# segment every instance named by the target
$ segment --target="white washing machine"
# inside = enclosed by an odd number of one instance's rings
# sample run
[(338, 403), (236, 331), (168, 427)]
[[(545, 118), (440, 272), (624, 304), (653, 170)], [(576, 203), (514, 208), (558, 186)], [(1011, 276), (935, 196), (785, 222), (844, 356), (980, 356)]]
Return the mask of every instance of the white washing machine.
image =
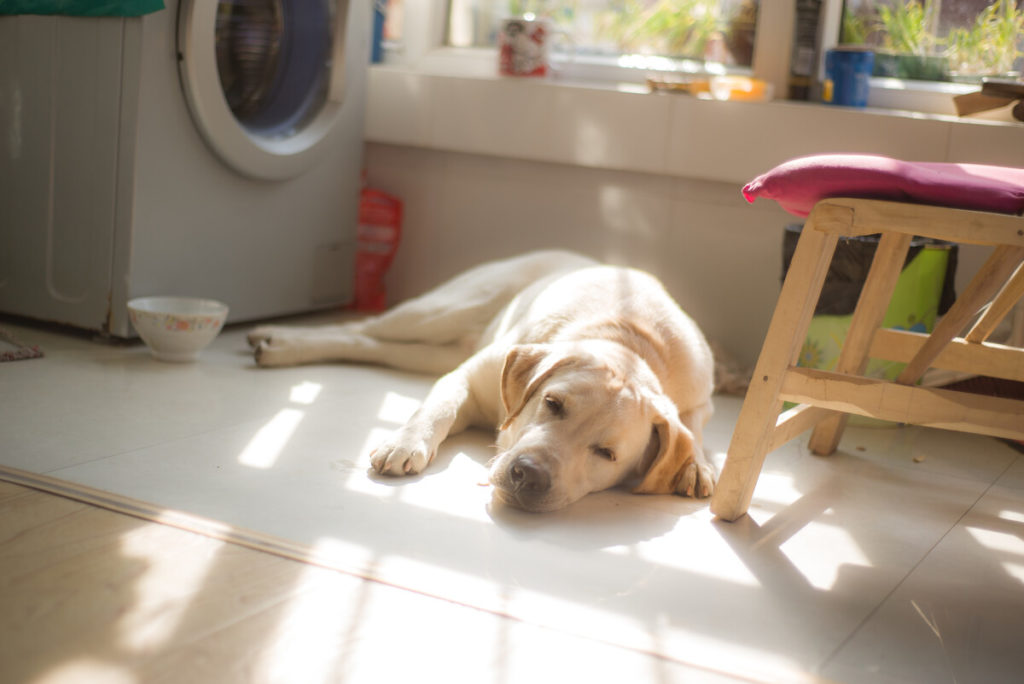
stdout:
[(132, 335), (124, 303), (136, 296), (170, 294), (211, 297), (228, 303), (235, 322), (335, 306), (351, 300), (371, 19), (367, 0), (167, 0), (165, 10), (135, 18), (0, 16), (0, 311), (123, 336)]

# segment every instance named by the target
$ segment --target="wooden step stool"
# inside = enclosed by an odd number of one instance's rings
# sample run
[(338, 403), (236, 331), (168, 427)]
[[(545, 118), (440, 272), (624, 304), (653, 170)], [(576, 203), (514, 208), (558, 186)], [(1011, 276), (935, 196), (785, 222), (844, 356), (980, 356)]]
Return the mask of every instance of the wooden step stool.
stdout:
[[(759, 196), (774, 199), (794, 215), (808, 214), (748, 389), (710, 508), (721, 519), (734, 520), (747, 512), (766, 454), (813, 427), (809, 447), (815, 454), (828, 455), (837, 448), (849, 413), (890, 421), (1024, 440), (1024, 401), (915, 386), (925, 371), (933, 367), (1024, 382), (1024, 349), (987, 342), (987, 338), (1024, 294), (1024, 170), (964, 165), (907, 163), (880, 157), (827, 155), (793, 160), (758, 178), (744, 189), (749, 201)], [(994, 247), (990, 257), (930, 335), (880, 328), (913, 236)], [(880, 234), (880, 241), (834, 372), (800, 368), (796, 364), (838, 240), (842, 237)], [(895, 381), (863, 377), (869, 357), (907, 363)], [(958, 336), (984, 307), (984, 311), (963, 337)], [(798, 404), (781, 414), (784, 400)], [(871, 199), (843, 197), (847, 193)]]

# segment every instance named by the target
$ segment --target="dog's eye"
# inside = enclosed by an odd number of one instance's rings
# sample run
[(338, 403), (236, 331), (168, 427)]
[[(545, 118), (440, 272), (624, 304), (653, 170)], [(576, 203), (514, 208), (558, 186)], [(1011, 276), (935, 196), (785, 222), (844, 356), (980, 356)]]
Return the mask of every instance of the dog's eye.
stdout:
[(616, 457), (614, 453), (611, 449), (603, 447), (595, 446), (592, 449), (593, 453), (598, 456), (609, 461), (614, 462), (616, 461)]
[(556, 415), (562, 415), (564, 411), (563, 403), (558, 399), (552, 396), (546, 396), (544, 399), (544, 404), (549, 411)]

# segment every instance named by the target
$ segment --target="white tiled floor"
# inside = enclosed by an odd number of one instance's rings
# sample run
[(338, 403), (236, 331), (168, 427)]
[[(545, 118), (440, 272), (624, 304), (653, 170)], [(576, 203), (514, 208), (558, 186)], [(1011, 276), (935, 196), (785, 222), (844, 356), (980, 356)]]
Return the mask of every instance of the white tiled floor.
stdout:
[[(849, 682), (1017, 682), (1024, 672), (1024, 456), (994, 439), (914, 428), (855, 427), (848, 430), (838, 455), (813, 458), (799, 439), (769, 456), (749, 516), (731, 524), (712, 519), (705, 503), (674, 497), (639, 497), (620, 492), (600, 493), (556, 514), (533, 515), (491, 506), (485, 476), (491, 435), (475, 431), (451, 439), (427, 474), (407, 480), (383, 479), (368, 474), (368, 450), (381, 431), (396, 426), (426, 393), (431, 379), (374, 368), (331, 365), (260, 371), (251, 364), (241, 328), (227, 330), (193, 365), (153, 362), (143, 347), (94, 343), (81, 337), (0, 321), (0, 325), (47, 352), (44, 359), (0, 364), (0, 463), (77, 482), (308, 544), (331, 565), (412, 591), (375, 584), (362, 595), (356, 628), (346, 631), (352, 672), (400, 666), (387, 652), (410, 653), (406, 667), (463, 654), (455, 681), (538, 681), (584, 677), (598, 681), (731, 681), (735, 678), (788, 682), (828, 679)], [(740, 403), (735, 398), (720, 398), (707, 438), (708, 451), (721, 462)], [(538, 678), (539, 651), (552, 657)]]

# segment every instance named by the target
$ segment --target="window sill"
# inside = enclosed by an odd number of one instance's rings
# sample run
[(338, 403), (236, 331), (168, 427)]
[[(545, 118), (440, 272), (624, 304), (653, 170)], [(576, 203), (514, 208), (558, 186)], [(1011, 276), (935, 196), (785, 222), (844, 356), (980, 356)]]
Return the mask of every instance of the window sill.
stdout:
[(877, 108), (857, 110), (814, 103), (777, 101), (759, 103), (715, 101), (668, 93), (651, 94), (640, 85), (574, 81), (564, 77), (543, 80), (502, 78), (494, 75), (493, 62), (484, 56), (469, 60), (442, 52), (414, 68), (380, 64), (370, 68), (366, 132), (367, 141), (529, 160), (741, 183), (785, 160), (802, 155), (827, 152), (872, 153), (917, 160), (986, 163), (1024, 167), (1024, 125), (1008, 122), (971, 119)]

